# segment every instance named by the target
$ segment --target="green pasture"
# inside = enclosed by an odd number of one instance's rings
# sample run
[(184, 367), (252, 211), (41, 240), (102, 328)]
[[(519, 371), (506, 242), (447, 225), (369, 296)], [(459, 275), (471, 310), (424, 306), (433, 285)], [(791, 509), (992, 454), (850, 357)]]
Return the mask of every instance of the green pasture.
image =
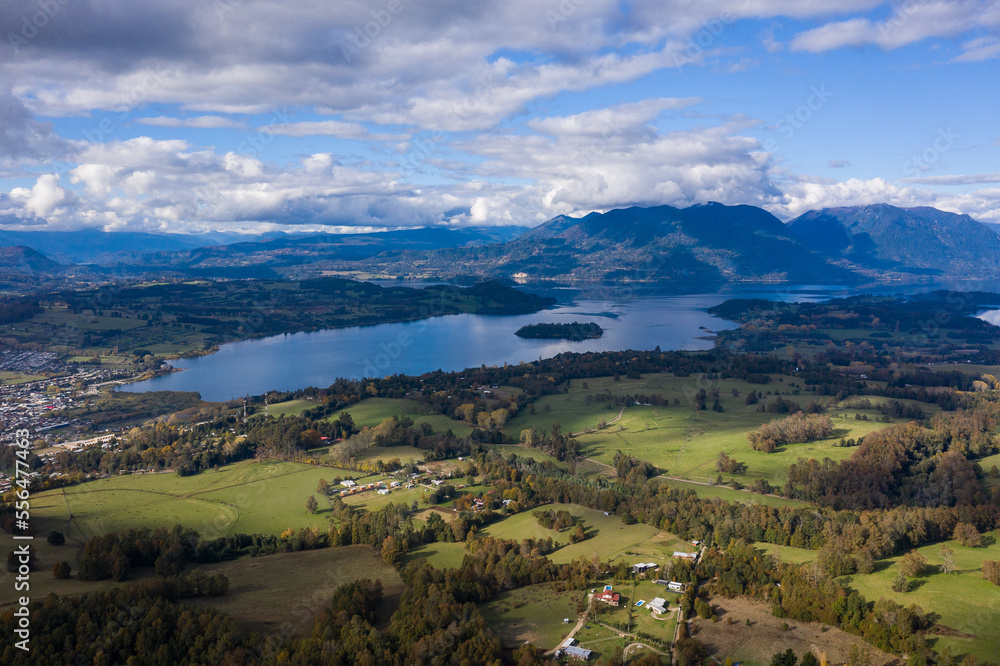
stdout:
[(657, 478), (656, 481), (684, 490), (693, 490), (701, 498), (718, 498), (726, 501), (744, 504), (758, 504), (776, 507), (784, 506), (803, 507), (808, 505), (804, 502), (797, 500), (749, 492), (745, 489), (739, 490), (723, 485), (710, 485), (706, 483), (672, 479)]
[(777, 556), (781, 562), (792, 564), (801, 564), (813, 562), (816, 559), (817, 551), (788, 546), (784, 546), (763, 542), (758, 542), (753, 545), (759, 550), (762, 550), (765, 554)]
[[(679, 378), (666, 374), (651, 374), (638, 379), (604, 377), (573, 381), (567, 393), (545, 396), (534, 403), (535, 415), (524, 411), (508, 423), (505, 432), (518, 439), (522, 429), (550, 430), (557, 420), (563, 433), (576, 433), (583, 457), (610, 466), (617, 450), (650, 462), (668, 475), (703, 482), (714, 481), (718, 475), (714, 465), (718, 454), (724, 452), (749, 466), (744, 477), (722, 476), (725, 483), (736, 479), (747, 486), (757, 479), (765, 479), (774, 487), (781, 488), (787, 480), (787, 468), (801, 457), (840, 461), (850, 456), (855, 449), (835, 446), (841, 438), (855, 440), (890, 424), (875, 421), (878, 411), (831, 406), (829, 410), (835, 429), (831, 437), (822, 441), (787, 445), (770, 454), (752, 451), (746, 438), (746, 432), (786, 415), (757, 412), (758, 406), (774, 399), (776, 394), (803, 407), (811, 401), (826, 405), (829, 398), (803, 393), (796, 377), (783, 377), (766, 385), (752, 384), (737, 380), (707, 380), (696, 377)], [(602, 400), (587, 401), (587, 395), (596, 396), (605, 393), (620, 395), (661, 395), (670, 406), (626, 404), (625, 409)], [(718, 388), (723, 413), (711, 410), (713, 399), (709, 396), (706, 410), (695, 410), (694, 397), (701, 387), (708, 392)], [(745, 405), (746, 394), (756, 390), (762, 399), (759, 405)], [(520, 453), (542, 460), (547, 458), (528, 449), (521, 449)], [(928, 415), (938, 410), (935, 406), (917, 403)], [(594, 430), (602, 418), (609, 424), (603, 430)], [(885, 398), (871, 398), (873, 404), (885, 402)], [(867, 420), (856, 420), (855, 414), (867, 416)]]
[[(288, 528), (315, 527), (326, 530), (328, 509), (317, 491), (319, 478), (333, 479), (338, 470), (295, 463), (245, 461), (188, 477), (180, 477), (175, 474), (124, 475), (40, 493), (33, 496), (33, 516), (42, 531), (60, 530), (70, 538), (85, 540), (99, 534), (135, 527), (170, 527), (177, 523), (196, 530), (206, 539), (237, 532), (248, 533), (279, 534)], [(305, 504), (309, 495), (315, 495), (320, 502), (320, 512), (314, 515), (307, 512)]]
[(983, 661), (994, 662), (1000, 652), (1000, 588), (982, 578), (982, 560), (1000, 560), (1000, 544), (997, 530), (984, 535), (985, 548), (970, 548), (959, 545), (956, 541), (945, 542), (954, 552), (955, 573), (948, 575), (941, 573), (939, 567), (943, 560), (940, 553), (941, 543), (916, 549), (926, 558), (928, 565), (923, 576), (911, 580), (913, 587), (908, 593), (892, 592), (891, 583), (898, 571), (897, 565), (903, 554), (876, 562), (876, 572), (868, 575), (854, 575), (842, 579), (843, 583), (862, 594), (871, 602), (883, 596), (906, 606), (914, 604), (935, 615), (936, 623), (970, 636), (932, 636), (934, 649), (940, 652), (947, 646), (954, 655), (971, 654)]
[[(582, 602), (585, 608), (586, 596), (583, 591), (572, 591), (556, 592), (547, 585), (533, 585), (501, 593), (496, 600), (480, 605), (481, 612), (492, 630), (498, 635), (505, 646), (516, 647), (528, 641), (543, 651), (555, 648), (575, 625), (578, 618), (577, 607)], [(563, 619), (569, 619), (569, 623), (564, 623)]]
[(345, 408), (329, 418), (334, 419), (338, 418), (340, 412), (348, 412), (357, 426), (375, 426), (385, 419), (395, 416), (409, 416), (415, 424), (426, 423), (430, 424), (434, 431), (443, 433), (450, 429), (457, 436), (461, 437), (470, 434), (473, 428), (461, 421), (457, 421), (440, 414), (420, 414), (418, 410), (420, 405), (416, 401), (400, 398), (368, 398)]
[(656, 552), (665, 553), (670, 536), (648, 525), (640, 524), (626, 525), (615, 515), (605, 516), (602, 512), (571, 504), (546, 504), (540, 509), (549, 510), (567, 510), (574, 518), (583, 519), (588, 538), (577, 544), (568, 543), (572, 528), (558, 532), (541, 527), (530, 511), (519, 513), (484, 528), (483, 533), (490, 536), (507, 539), (542, 538), (550, 537), (562, 546), (546, 557), (558, 564), (567, 563), (581, 556), (590, 559), (596, 555), (601, 561), (613, 561), (632, 552), (637, 552), (641, 549), (652, 556)]
[(25, 383), (35, 381), (43, 378), (42, 375), (37, 375), (25, 374), (21, 372), (11, 371), (0, 371), (0, 385), (11, 385)]
[(297, 399), (268, 405), (268, 414), (276, 418), (283, 416), (299, 416), (304, 410), (313, 408), (320, 405), (318, 401), (303, 399)]

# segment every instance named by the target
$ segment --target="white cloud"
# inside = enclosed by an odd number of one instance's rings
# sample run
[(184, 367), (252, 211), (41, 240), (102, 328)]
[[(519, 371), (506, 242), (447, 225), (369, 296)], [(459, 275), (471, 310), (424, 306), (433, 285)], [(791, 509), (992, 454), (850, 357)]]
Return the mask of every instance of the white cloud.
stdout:
[(930, 0), (922, 2), (907, 2), (893, 8), (891, 16), (882, 21), (875, 21), (865, 18), (854, 18), (843, 21), (829, 23), (796, 35), (791, 44), (792, 51), (807, 51), (816, 53), (849, 46), (876, 45), (887, 50), (895, 49), (931, 37), (951, 37), (980, 26), (997, 26), (1000, 22), (1000, 3), (996, 0)]
[(68, 197), (68, 193), (59, 184), (59, 176), (55, 174), (43, 174), (37, 178), (35, 185), (31, 189), (23, 188), (14, 188), (10, 193), (11, 199), (20, 202), (25, 210), (35, 216), (44, 218), (57, 212), (57, 206), (65, 201)]
[(373, 134), (361, 124), (332, 120), (323, 121), (307, 121), (273, 124), (258, 128), (262, 132), (271, 132), (275, 134), (294, 137), (300, 137), (322, 135), (332, 136), (343, 139), (368, 140), (405, 140), (410, 135), (404, 134)]
[(164, 116), (137, 118), (134, 122), (145, 125), (161, 127), (176, 128), (180, 127), (187, 128), (213, 129), (226, 128), (241, 128), (245, 126), (243, 122), (220, 116), (200, 116), (188, 118), (183, 118)]

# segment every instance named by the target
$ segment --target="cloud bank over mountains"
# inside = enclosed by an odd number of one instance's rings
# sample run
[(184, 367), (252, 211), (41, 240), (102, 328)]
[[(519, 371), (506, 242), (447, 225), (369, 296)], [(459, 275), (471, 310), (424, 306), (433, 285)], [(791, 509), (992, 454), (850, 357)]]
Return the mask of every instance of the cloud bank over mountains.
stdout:
[(159, 231), (391, 228), (433, 224), (535, 224), (555, 216), (633, 204), (752, 203), (787, 219), (813, 208), (883, 202), (904, 206), (929, 205), (1000, 222), (1000, 199), (995, 166), (1000, 147), (989, 99), (997, 99), (996, 59), (1000, 53), (1000, 1), (889, 3), (855, 0), (832, 5), (817, 0), (659, 1), (446, 2), (424, 5), (408, 0), (375, 0), (347, 3), (234, 0), (194, 1), (11, 0), (0, 12), (0, 226), (8, 228), (99, 228)]

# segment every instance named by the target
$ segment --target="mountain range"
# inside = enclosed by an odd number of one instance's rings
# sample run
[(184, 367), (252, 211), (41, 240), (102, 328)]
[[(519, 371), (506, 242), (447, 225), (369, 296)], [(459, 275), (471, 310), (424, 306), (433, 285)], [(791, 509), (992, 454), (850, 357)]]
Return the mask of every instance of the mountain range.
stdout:
[(0, 232), (0, 244), (28, 246), (0, 253), (0, 268), (31, 274), (64, 271), (67, 264), (89, 263), (94, 271), (133, 274), (156, 272), (211, 277), (304, 277), (325, 271), (422, 279), (495, 279), (594, 283), (611, 282), (814, 282), (841, 283), (945, 277), (978, 278), (1000, 276), (1000, 227), (980, 223), (972, 218), (927, 207), (901, 208), (884, 204), (811, 210), (786, 224), (763, 209), (753, 206), (710, 203), (681, 208), (666, 206), (622, 208), (578, 217), (559, 216), (523, 233), (520, 227), (424, 228), (365, 234), (330, 234), (276, 235), (232, 242), (226, 235), (200, 236), (82, 232)]

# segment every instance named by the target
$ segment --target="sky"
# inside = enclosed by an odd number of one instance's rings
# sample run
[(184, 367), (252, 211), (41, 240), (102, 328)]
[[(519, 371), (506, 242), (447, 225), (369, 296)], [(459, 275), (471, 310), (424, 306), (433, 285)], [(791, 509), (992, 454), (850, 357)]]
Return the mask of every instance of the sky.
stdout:
[(0, 228), (34, 230), (92, 229), (157, 232), (363, 231), (421, 226), (536, 225), (559, 214), (577, 215), (631, 205), (689, 205), (710, 201), (761, 206), (786, 221), (811, 209), (882, 202), (903, 206), (932, 206), (1000, 223), (1000, 0), (838, 0), (363, 0), (5, 0), (0, 7)]

